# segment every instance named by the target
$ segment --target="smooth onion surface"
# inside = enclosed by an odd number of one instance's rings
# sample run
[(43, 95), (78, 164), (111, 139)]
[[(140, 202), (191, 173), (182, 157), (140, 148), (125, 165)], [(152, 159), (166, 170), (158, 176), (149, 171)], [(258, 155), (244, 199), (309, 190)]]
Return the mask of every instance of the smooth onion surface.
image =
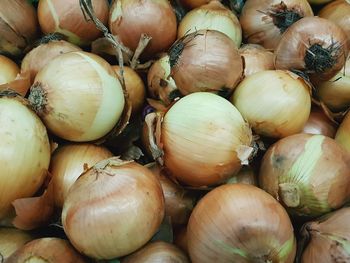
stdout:
[(318, 134), (330, 137), (330, 138), (334, 138), (336, 131), (336, 125), (329, 119), (321, 108), (313, 108), (311, 112), (308, 120), (304, 126), (303, 130), (302, 131), (303, 133), (314, 134)]
[(348, 152), (350, 153), (350, 115), (348, 112), (347, 114), (340, 125), (336, 133), (335, 138), (338, 144)]
[(19, 72), (19, 68), (15, 62), (14, 62), (10, 59), (2, 55), (0, 55), (0, 85), (8, 83), (14, 80)]
[(20, 248), (28, 242), (34, 239), (29, 233), (13, 228), (0, 228), (0, 260), (1, 262), (6, 261), (8, 257), (12, 255), (16, 250)]

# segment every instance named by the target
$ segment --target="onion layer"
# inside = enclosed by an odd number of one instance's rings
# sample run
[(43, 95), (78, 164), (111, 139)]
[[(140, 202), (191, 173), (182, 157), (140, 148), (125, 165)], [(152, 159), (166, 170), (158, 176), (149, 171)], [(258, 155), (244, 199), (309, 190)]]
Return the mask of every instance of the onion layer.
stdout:
[(8, 83), (14, 80), (19, 72), (19, 68), (16, 63), (11, 60), (8, 58), (2, 55), (0, 55), (0, 85)]
[(20, 230), (13, 228), (0, 228), (0, 261), (2, 262), (6, 262), (7, 258), (13, 254), (16, 250), (20, 248), (28, 242), (34, 238), (30, 235), (30, 234)]

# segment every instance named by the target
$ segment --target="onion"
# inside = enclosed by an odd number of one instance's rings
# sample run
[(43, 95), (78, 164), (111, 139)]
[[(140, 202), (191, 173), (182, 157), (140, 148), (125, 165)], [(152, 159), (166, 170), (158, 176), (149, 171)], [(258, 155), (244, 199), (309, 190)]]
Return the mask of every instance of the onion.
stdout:
[(274, 50), (281, 39), (282, 34), (295, 22), (304, 17), (313, 16), (313, 12), (309, 3), (305, 0), (286, 0), (282, 1), (278, 0), (247, 0), (243, 7), (240, 17), (241, 26), (243, 30), (243, 34), (248, 43), (260, 44), (266, 48)]
[(157, 53), (167, 50), (176, 39), (177, 24), (175, 14), (170, 3), (166, 0), (148, 0), (144, 1), (134, 0), (117, 0), (119, 1), (114, 1), (111, 7), (109, 19), (109, 27), (113, 35), (117, 35), (124, 44), (135, 52), (142, 34), (146, 34), (152, 38), (145, 50), (143, 55), (146, 57), (151, 57)]
[(189, 252), (192, 262), (218, 262), (222, 263), (235, 262), (279, 262), (290, 263), (294, 262), (296, 247), (296, 243), (291, 222), (286, 212), (280, 204), (265, 192), (258, 188), (253, 186), (240, 184), (224, 185), (216, 188), (203, 197), (199, 202), (191, 215), (187, 229), (188, 245)]
[(29, 262), (42, 263), (47, 262), (51, 263), (72, 262), (79, 263), (88, 262), (80, 254), (75, 251), (68, 241), (62, 239), (56, 238), (40, 238), (32, 241), (28, 243), (14, 253), (6, 262), (7, 263)]
[(28, 242), (34, 238), (28, 233), (14, 228), (0, 228), (0, 262), (6, 262), (7, 258), (13, 254), (16, 250), (20, 248)]
[(244, 79), (236, 89), (231, 99), (232, 102), (242, 115), (248, 122), (252, 128), (257, 134), (275, 138), (282, 138), (300, 132), (304, 126), (310, 114), (311, 104), (310, 90), (308, 86), (302, 78), (291, 72), (278, 70), (269, 70), (256, 73)]
[(123, 161), (117, 158), (111, 158), (100, 162), (86, 172), (73, 184), (65, 200), (62, 215), (62, 221), (64, 230), (72, 244), (81, 252), (96, 259), (111, 259), (132, 253), (148, 242), (158, 229), (164, 216), (164, 199), (160, 183), (151, 171), (141, 165), (131, 161)]
[(227, 180), (226, 184), (238, 184), (236, 183), (253, 185), (257, 186), (258, 185), (257, 180), (257, 176), (252, 167), (248, 166), (244, 166), (237, 174)]
[(232, 11), (225, 7), (218, 1), (212, 1), (207, 4), (199, 7), (187, 13), (180, 23), (178, 29), (178, 38), (183, 38), (186, 34), (195, 32), (203, 29), (216, 30), (223, 33), (229, 37), (235, 44), (238, 49), (241, 45), (242, 37), (242, 32), (241, 27), (239, 21)]
[[(56, 32), (62, 34), (67, 37), (67, 40), (72, 43), (81, 46), (85, 46), (102, 35), (102, 32), (97, 29), (94, 23), (86, 20), (79, 4), (79, 1), (75, 0), (40, 0), (38, 7), (38, 16), (41, 29), (45, 34)], [(107, 24), (108, 18), (108, 0), (91, 0), (95, 16), (104, 24)]]
[(305, 224), (302, 229), (301, 236), (308, 242), (303, 252), (301, 262), (304, 263), (317, 263), (340, 262), (348, 262), (350, 256), (350, 252), (348, 248), (350, 244), (350, 230), (349, 226), (350, 214), (350, 208), (346, 207), (338, 210), (338, 211), (331, 213), (315, 221)]
[(275, 69), (274, 64), (274, 57), (273, 53), (267, 50), (261, 46), (256, 44), (244, 44), (239, 50), (240, 55), (244, 58), (244, 73), (245, 77), (249, 76), (257, 72), (258, 72), (266, 70), (271, 70)]
[(46, 43), (42, 43), (37, 47), (33, 49), (28, 53), (26, 55), (22, 61), (21, 68), (22, 73), (26, 72), (30, 73), (31, 82), (32, 84), (37, 73), (53, 59), (59, 55), (74, 51), (80, 51), (80, 48), (66, 41), (62, 40), (54, 40)]
[(18, 0), (0, 0), (0, 53), (8, 53), (12, 55), (19, 55), (23, 52), (24, 48), (32, 42), (36, 38), (37, 34), (38, 23), (37, 18), (36, 12), (34, 8), (28, 1)]
[(11, 60), (8, 58), (2, 55), (0, 55), (0, 85), (8, 83), (14, 80), (19, 72), (19, 68), (16, 63)]
[(31, 104), (51, 132), (60, 137), (67, 140), (79, 142), (96, 140), (106, 135), (117, 123), (122, 114), (124, 106), (124, 96), (122, 87), (115, 73), (109, 64), (104, 60), (98, 56), (87, 52), (71, 52), (59, 56), (54, 59), (41, 70), (37, 75), (29, 95), (29, 100)]
[(54, 186), (55, 203), (58, 207), (62, 207), (65, 199), (67, 195), (70, 188), (73, 184), (83, 172), (94, 165), (98, 162), (105, 159), (114, 156), (109, 150), (102, 146), (98, 146), (91, 144), (84, 143), (86, 144), (69, 144), (61, 147), (56, 150), (53, 155), (50, 164), (50, 172), (52, 175), (52, 179)]
[[(136, 71), (135, 72), (132, 68), (125, 66), (124, 65), (123, 70), (126, 90), (128, 94), (129, 99), (131, 100), (132, 108), (132, 113), (134, 116), (141, 111), (142, 107), (143, 107), (146, 95), (146, 90), (143, 81)], [(120, 70), (120, 66), (111, 66), (117, 75)]]
[(190, 9), (196, 8), (209, 3), (214, 0), (180, 0), (180, 3), (186, 7)]
[(347, 35), (339, 26), (332, 22), (323, 18), (315, 17), (305, 17), (292, 25), (284, 34), (275, 51), (275, 63), (276, 69), (292, 69), (301, 70), (310, 75), (311, 79), (316, 82), (329, 80), (336, 75), (338, 71), (344, 67), (350, 46), (347, 42)]
[(304, 133), (313, 134), (319, 134), (333, 138), (334, 138), (336, 131), (335, 125), (327, 116), (323, 111), (321, 108), (313, 108), (311, 112), (309, 118), (304, 127), (302, 132)]
[(243, 74), (243, 63), (235, 44), (223, 33), (213, 30), (201, 30), (187, 35), (183, 38), (178, 40), (169, 51), (170, 64), (172, 72), (172, 76), (181, 94), (186, 95), (190, 93), (201, 91), (209, 91), (219, 93), (223, 95), (229, 95), (241, 79)]
[(331, 0), (308, 0), (309, 3), (316, 5), (324, 4), (333, 1)]
[(0, 176), (0, 221), (13, 213), (13, 208), (11, 204), (15, 199), (32, 196), (37, 191), (44, 181), (49, 166), (50, 156), (50, 147), (47, 132), (43, 124), (33, 111), (31, 111), (24, 100), (18, 97), (8, 96), (0, 92), (0, 139), (0, 165), (1, 169)]
[(348, 112), (345, 117), (339, 127), (336, 133), (335, 138), (338, 144), (348, 152), (350, 153), (350, 115)]
[(291, 215), (302, 217), (310, 217), (319, 216), (339, 207), (349, 200), (350, 194), (348, 190), (350, 185), (350, 165), (348, 157), (345, 151), (331, 138), (321, 135), (297, 134), (280, 140), (267, 151), (263, 158), (260, 170), (259, 181), (261, 188), (268, 192), (283, 204)]
[(148, 244), (144, 247), (138, 251), (132, 254), (121, 260), (121, 263), (165, 263), (169, 262), (174, 263), (190, 263), (187, 257), (180, 249), (173, 245), (162, 241), (158, 241), (154, 242)]
[(180, 248), (181, 249), (188, 254), (187, 236), (187, 225), (185, 225), (178, 228), (174, 229), (174, 244)]
[(164, 164), (172, 176), (176, 177), (180, 181), (193, 186), (206, 186), (220, 183), (226, 180), (240, 169), (242, 164), (248, 164), (248, 159), (252, 152), (252, 134), (250, 129), (237, 109), (225, 99), (217, 95), (206, 92), (197, 92), (184, 97), (174, 104), (165, 115), (162, 125), (161, 142), (164, 152)]

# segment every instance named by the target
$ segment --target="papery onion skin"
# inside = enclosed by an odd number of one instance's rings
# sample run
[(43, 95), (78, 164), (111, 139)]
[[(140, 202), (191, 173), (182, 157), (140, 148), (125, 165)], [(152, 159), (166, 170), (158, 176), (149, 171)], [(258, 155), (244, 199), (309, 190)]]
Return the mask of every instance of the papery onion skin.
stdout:
[[(274, 50), (277, 46), (280, 40), (282, 35), (292, 22), (303, 17), (313, 16), (313, 12), (309, 3), (305, 0), (286, 0), (282, 1), (278, 0), (248, 0), (244, 5), (240, 17), (240, 22), (243, 30), (243, 34), (248, 43), (259, 44), (265, 47), (265, 48)], [(277, 15), (274, 17), (275, 12), (287, 11), (285, 9), (286, 7), (289, 12), (292, 12), (297, 15), (284, 16), (282, 12), (280, 17)], [(286, 19), (287, 24), (279, 25), (277, 19), (279, 18)]]
[(48, 43), (41, 44), (37, 47), (33, 49), (28, 53), (26, 55), (23, 59), (21, 65), (21, 71), (22, 73), (26, 72), (30, 72), (31, 84), (33, 82), (37, 73), (46, 65), (53, 59), (59, 55), (74, 51), (82, 51), (79, 47), (66, 41), (62, 40), (55, 40)]
[(227, 179), (241, 168), (241, 164), (246, 162), (251, 153), (252, 134), (250, 129), (236, 108), (223, 98), (217, 95), (206, 92), (196, 92), (184, 97), (174, 104), (165, 115), (162, 125), (161, 142), (163, 146), (164, 154), (164, 164), (172, 176), (176, 177), (181, 182), (194, 186), (206, 186), (220, 183)]
[(229, 37), (235, 44), (238, 49), (241, 45), (242, 39), (242, 31), (241, 26), (238, 19), (233, 12), (224, 6), (218, 1), (212, 1), (207, 4), (193, 10), (187, 13), (180, 23), (178, 29), (178, 38), (182, 38), (186, 34), (192, 33), (203, 29), (216, 30), (223, 33)]
[(56, 150), (52, 156), (49, 170), (52, 176), (52, 179), (54, 186), (55, 203), (57, 207), (63, 207), (63, 204), (66, 197), (70, 188), (82, 173), (87, 169), (93, 166), (98, 162), (105, 159), (112, 157), (113, 155), (108, 149), (102, 146), (98, 146), (93, 144), (82, 143), (84, 144), (68, 144), (61, 147)]
[(269, 195), (265, 192), (254, 186), (239, 184), (219, 186), (203, 197), (199, 202), (191, 215), (187, 229), (188, 245), (189, 254), (193, 263), (220, 262), (220, 263), (237, 262), (278, 262), (293, 263), (296, 250), (296, 242), (293, 231), (293, 227), (287, 213), (281, 205)]
[(161, 186), (157, 178), (146, 167), (131, 161), (123, 161), (116, 158), (111, 158), (100, 162), (81, 176), (72, 186), (65, 201), (62, 213), (62, 221), (65, 232), (75, 248), (90, 257), (98, 259), (110, 259), (123, 256), (132, 253), (147, 243), (159, 228), (164, 216), (164, 198)]
[(305, 17), (293, 24), (283, 35), (275, 51), (275, 65), (276, 69), (291, 69), (304, 71), (309, 74), (312, 81), (317, 82), (329, 80), (333, 77), (343, 68), (350, 49), (347, 36), (343, 30), (337, 25), (331, 21), (320, 17)]
[(347, 114), (340, 125), (336, 133), (335, 138), (335, 139), (340, 146), (348, 152), (350, 153), (350, 115), (348, 112)]
[(54, 59), (41, 70), (37, 75), (29, 95), (29, 101), (43, 121), (48, 129), (54, 134), (64, 139), (77, 142), (91, 141), (99, 139), (107, 134), (116, 125), (122, 114), (125, 103), (123, 89), (115, 73), (110, 65), (104, 60), (98, 56), (87, 52), (71, 52), (59, 56)]
[(260, 187), (269, 193), (282, 203), (290, 214), (302, 218), (308, 218), (322, 215), (341, 206), (349, 200), (350, 194), (348, 190), (350, 185), (350, 164), (348, 154), (332, 139), (322, 135), (298, 134), (280, 140), (268, 149), (263, 158), (259, 175), (259, 183)]
[(0, 85), (8, 83), (14, 80), (19, 72), (19, 68), (15, 62), (14, 62), (10, 59), (2, 55), (0, 55)]
[(172, 76), (181, 94), (186, 95), (195, 92), (205, 92), (209, 91), (215, 93), (230, 95), (241, 79), (243, 75), (243, 62), (236, 46), (225, 34), (214, 30), (201, 30), (187, 35), (182, 39), (178, 40), (168, 52), (170, 59), (170, 64), (172, 72)]
[(326, 115), (321, 108), (313, 108), (311, 112), (309, 118), (304, 127), (302, 132), (304, 133), (313, 134), (318, 134), (330, 137), (330, 138), (334, 138), (336, 133), (336, 126)]
[(22, 54), (25, 47), (31, 43), (36, 37), (38, 33), (38, 22), (37, 15), (35, 9), (28, 1), (18, 0), (2, 0), (0, 3), (0, 53), (8, 53), (15, 56)]
[(36, 239), (28, 243), (14, 253), (5, 263), (31, 262), (38, 262), (59, 263), (63, 262), (72, 263), (83, 263), (88, 261), (73, 248), (67, 240), (56, 238), (50, 238), (46, 238)]
[(31, 240), (34, 239), (29, 233), (13, 228), (0, 228), (0, 260), (1, 262), (5, 262), (9, 256), (10, 256), (18, 249)]
[(159, 241), (155, 242), (152, 242), (148, 244), (138, 251), (137, 251), (121, 260), (121, 263), (189, 263), (187, 256), (178, 248), (174, 245), (163, 241)]
[(151, 57), (159, 52), (166, 51), (176, 39), (177, 24), (175, 14), (170, 3), (166, 0), (149, 0), (145, 1), (133, 0), (119, 0), (113, 2), (110, 9), (109, 22), (109, 27), (113, 35), (118, 35), (118, 37), (122, 42), (122, 43), (135, 52), (142, 33), (152, 37), (151, 41), (147, 46), (142, 55), (147, 58)]
[(235, 90), (231, 98), (232, 103), (240, 111), (242, 115), (248, 122), (252, 128), (257, 134), (275, 138), (282, 138), (300, 132), (304, 126), (310, 114), (311, 104), (310, 88), (302, 78), (291, 72), (278, 70), (269, 70), (256, 73), (244, 79)]
[(0, 92), (0, 135), (1, 139), (0, 144), (0, 165), (1, 169), (0, 176), (0, 221), (13, 212), (12, 202), (18, 198), (31, 197), (37, 191), (44, 181), (50, 161), (50, 148), (48, 136), (45, 126), (34, 112), (25, 104), (26, 102), (19, 98), (7, 97), (2, 97)]
[(254, 170), (251, 166), (245, 166), (241, 168), (238, 173), (227, 180), (226, 184), (236, 184), (238, 183), (243, 184), (247, 184), (251, 185), (258, 186), (258, 184), (257, 175)]
[[(102, 35), (102, 32), (98, 29), (92, 21), (86, 21), (78, 1), (74, 0), (40, 0), (38, 7), (38, 18), (41, 29), (45, 34), (57, 32), (66, 36), (68, 41), (79, 46), (85, 46)], [(106, 25), (108, 21), (108, 0), (93, 0), (91, 1), (94, 13), (101, 22)]]

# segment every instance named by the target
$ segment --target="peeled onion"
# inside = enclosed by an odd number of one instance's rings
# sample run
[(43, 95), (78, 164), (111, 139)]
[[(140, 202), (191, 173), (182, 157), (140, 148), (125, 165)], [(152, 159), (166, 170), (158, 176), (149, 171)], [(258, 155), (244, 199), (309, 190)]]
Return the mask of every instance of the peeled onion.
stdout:
[(77, 142), (96, 140), (106, 135), (116, 125), (122, 114), (124, 107), (124, 96), (122, 87), (115, 73), (110, 65), (104, 60), (98, 56), (90, 53), (80, 51), (78, 52), (72, 52), (61, 55), (55, 58), (38, 73), (29, 94), (29, 101), (50, 131), (56, 135), (64, 139)]
[(347, 114), (340, 125), (336, 133), (335, 138), (335, 139), (339, 145), (348, 152), (350, 153), (350, 115), (348, 112)]
[(0, 228), (0, 262), (5, 262), (9, 256), (10, 256), (18, 249), (34, 238), (28, 233), (14, 228)]
[(315, 134), (319, 134), (333, 138), (334, 138), (336, 131), (335, 125), (326, 115), (321, 108), (313, 108), (311, 112), (309, 118), (304, 127), (302, 132), (304, 133)]
[(2, 55), (0, 55), (0, 85), (8, 83), (14, 80), (19, 72), (19, 68), (15, 62), (14, 62), (10, 59)]

